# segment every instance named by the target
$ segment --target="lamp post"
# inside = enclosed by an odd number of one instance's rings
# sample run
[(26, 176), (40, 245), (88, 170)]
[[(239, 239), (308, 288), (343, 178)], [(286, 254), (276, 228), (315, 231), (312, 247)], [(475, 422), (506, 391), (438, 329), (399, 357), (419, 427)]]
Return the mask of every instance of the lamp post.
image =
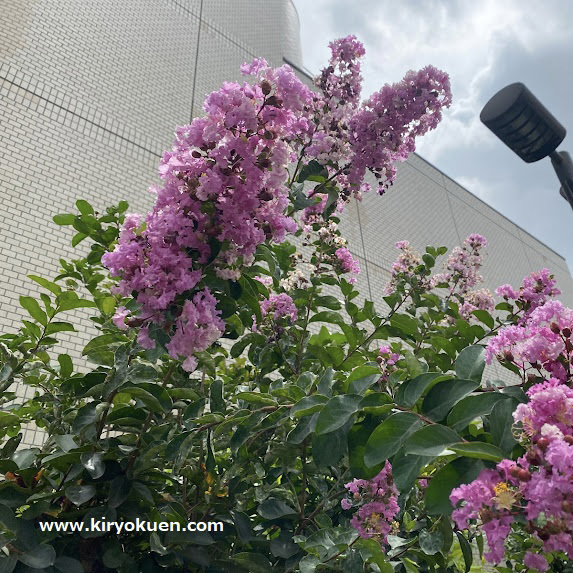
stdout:
[(480, 119), (494, 134), (528, 164), (549, 156), (561, 185), (560, 193), (573, 208), (573, 161), (568, 153), (555, 151), (566, 136), (566, 130), (523, 83), (512, 83), (496, 93), (481, 110)]

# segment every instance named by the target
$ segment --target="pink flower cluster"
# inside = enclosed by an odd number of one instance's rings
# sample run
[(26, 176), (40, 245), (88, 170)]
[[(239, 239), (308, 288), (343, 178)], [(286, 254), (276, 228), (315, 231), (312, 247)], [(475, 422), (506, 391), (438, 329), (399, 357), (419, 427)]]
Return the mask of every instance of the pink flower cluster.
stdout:
[(487, 246), (487, 240), (482, 236), (478, 234), (471, 234), (464, 241), (461, 247), (455, 247), (448, 259), (445, 273), (436, 274), (432, 279), (432, 287), (442, 283), (450, 283), (452, 291), (464, 295), (472, 288), (483, 280), (479, 273), (483, 260), (481, 250)]
[(377, 538), (382, 544), (387, 544), (387, 535), (392, 531), (392, 521), (399, 510), (397, 500), (398, 492), (393, 481), (391, 464), (387, 461), (379, 474), (370, 480), (356, 479), (344, 485), (351, 495), (351, 498), (344, 498), (341, 502), (342, 508), (347, 510), (358, 506), (358, 510), (351, 520), (352, 525), (362, 538)]
[(473, 310), (485, 310), (489, 312), (493, 312), (495, 305), (495, 301), (491, 293), (488, 289), (479, 289), (465, 293), (463, 303), (460, 307), (459, 312), (462, 317), (467, 320), (474, 318), (472, 314)]
[(507, 300), (511, 299), (520, 302), (525, 311), (525, 318), (538, 307), (544, 305), (546, 301), (553, 297), (557, 296), (562, 293), (556, 286), (556, 281), (554, 277), (547, 268), (545, 268), (540, 271), (533, 272), (528, 276), (524, 278), (523, 285), (516, 291), (508, 283), (497, 288), (495, 292), (499, 296)]
[(379, 348), (379, 354), (376, 359), (381, 368), (382, 374), (382, 380), (388, 381), (390, 375), (395, 369), (394, 367), (398, 361), (401, 357), (399, 353), (393, 352), (389, 345), (381, 345)]
[(396, 261), (392, 263), (392, 269), (391, 278), (384, 290), (386, 295), (393, 293), (399, 283), (405, 280), (409, 282), (413, 280), (419, 282), (421, 278), (416, 275), (414, 271), (422, 262), (420, 255), (411, 247), (409, 241), (402, 240), (395, 243), (395, 247), (401, 251)]
[[(498, 464), (496, 470), (484, 470), (476, 481), (453, 490), (450, 499), (454, 506), (462, 502), (461, 507), (455, 509), (452, 516), (459, 528), (467, 528), (471, 520), (481, 519), (491, 551), (486, 556), (492, 563), (501, 561), (505, 552), (504, 544), (516, 516), (521, 515), (525, 518), (515, 524), (527, 522), (526, 530), (532, 537), (534, 546), (542, 552), (565, 552), (569, 558), (573, 557), (573, 390), (553, 377), (548, 381), (533, 386), (528, 392), (529, 402), (518, 406), (514, 414), (514, 420), (522, 429), (526, 454), (516, 461), (504, 460)], [(547, 571), (549, 566), (544, 556), (530, 549), (525, 557), (525, 564), (540, 571)]]
[[(342, 273), (350, 273), (356, 275), (360, 274), (360, 266), (357, 260), (353, 259), (351, 252), (345, 247), (340, 247), (335, 251), (335, 255), (338, 261), (340, 269)], [(352, 284), (356, 282), (356, 277), (351, 277), (348, 282)]]
[(430, 65), (417, 72), (409, 71), (401, 82), (385, 86), (365, 101), (349, 122), (350, 134), (349, 142), (352, 153), (347, 178), (348, 184), (354, 188), (360, 188), (366, 171), (370, 170), (379, 181), (379, 192), (383, 193), (394, 181), (396, 174), (395, 161), (404, 161), (415, 149), (415, 138), (436, 127), (441, 119), (441, 109), (451, 105), (451, 96), (449, 76)]
[[(329, 175), (342, 189), (337, 208), (341, 210), (351, 194), (360, 197), (361, 192), (370, 190), (370, 185), (363, 181), (368, 170), (379, 180), (379, 189), (381, 193), (394, 181), (396, 173), (394, 162), (405, 160), (415, 148), (414, 138), (436, 127), (441, 118), (441, 109), (451, 104), (451, 93), (448, 75), (430, 66), (417, 72), (409, 71), (402, 81), (393, 85), (387, 85), (359, 106), (359, 101), (361, 90), (360, 59), (365, 53), (363, 45), (353, 35), (330, 43), (331, 57), (329, 64), (317, 79), (316, 84), (322, 93), (315, 95), (313, 103), (315, 128), (308, 141), (301, 139), (302, 148), (307, 157), (315, 159), (325, 167)], [(319, 207), (308, 208), (315, 216)]]
[(494, 357), (511, 362), (525, 371), (533, 369), (539, 372), (543, 369), (561, 381), (565, 381), (571, 377), (571, 362), (573, 358), (573, 344), (571, 338), (571, 334), (573, 330), (573, 310), (564, 307), (560, 301), (550, 300), (530, 311), (519, 324), (503, 328), (496, 336), (489, 340), (486, 351), (486, 362), (491, 363)]
[(261, 313), (263, 321), (262, 324), (257, 324), (256, 317), (253, 315), (253, 332), (259, 332), (265, 329), (272, 332), (276, 335), (280, 335), (283, 331), (284, 324), (291, 324), (295, 322), (298, 316), (297, 309), (291, 297), (285, 293), (276, 294), (272, 292), (268, 299), (264, 299), (261, 303)]
[[(116, 250), (103, 256), (103, 262), (120, 281), (118, 292), (125, 296), (134, 295), (141, 306), (140, 318), (143, 322), (142, 342), (146, 339), (150, 324), (159, 324), (174, 337), (169, 351), (189, 359), (191, 350), (204, 347), (190, 326), (193, 321), (189, 298), (204, 277), (204, 265), (211, 264), (219, 278), (237, 280), (241, 267), (252, 263), (257, 246), (266, 240), (282, 241), (287, 233), (296, 230), (296, 222), (283, 214), (289, 203), (286, 166), (294, 158), (288, 142), (309, 129), (309, 119), (304, 111), (312, 104), (312, 94), (288, 66), (272, 70), (264, 60), (255, 60), (244, 72), (256, 75), (257, 85), (227, 83), (207, 97), (204, 108), (207, 116), (196, 119), (189, 125), (178, 128), (173, 150), (164, 154), (159, 171), (164, 183), (163, 187), (154, 189), (157, 194), (155, 206), (143, 222), (138, 216), (127, 216)], [(210, 325), (202, 325), (211, 340), (224, 331), (213, 304), (213, 312), (205, 314), (203, 306), (198, 311), (202, 318), (213, 317)], [(165, 317), (168, 310), (174, 317), (169, 322)], [(205, 301), (211, 295), (205, 290)]]

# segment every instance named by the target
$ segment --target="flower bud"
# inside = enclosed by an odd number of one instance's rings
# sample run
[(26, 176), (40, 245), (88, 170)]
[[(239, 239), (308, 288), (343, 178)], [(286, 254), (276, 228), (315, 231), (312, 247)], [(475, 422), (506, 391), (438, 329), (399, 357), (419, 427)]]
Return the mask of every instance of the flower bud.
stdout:
[(558, 334), (562, 331), (561, 330), (558, 324), (554, 322), (553, 321), (550, 325), (550, 329), (553, 333)]
[(520, 468), (516, 465), (514, 465), (510, 468), (509, 472), (512, 477), (517, 478), (518, 478), (519, 472), (520, 472)]
[(531, 477), (531, 473), (528, 470), (522, 469), (518, 471), (518, 479), (525, 482), (530, 481)]
[(195, 150), (193, 150), (191, 154), (193, 158), (201, 158), (202, 156), (202, 155), (199, 151)]
[(562, 334), (566, 337), (568, 338), (571, 337), (571, 329), (567, 327), (562, 329)]
[(547, 448), (549, 444), (549, 440), (545, 437), (542, 437), (538, 439), (536, 443), (538, 447), (539, 447), (541, 451), (546, 451)]
[(270, 93), (272, 89), (272, 85), (267, 80), (263, 80), (261, 83), (261, 89), (263, 93), (265, 96), (269, 94)]
[(513, 354), (509, 351), (505, 351), (504, 353), (504, 357), (507, 361), (512, 362), (514, 361), (514, 358)]
[(561, 507), (564, 512), (569, 513), (573, 513), (573, 502), (568, 500), (564, 500), (566, 501), (563, 501)]
[(568, 434), (564, 436), (564, 440), (567, 444), (572, 445), (573, 445), (573, 435)]
[[(528, 450), (525, 455), (526, 459), (529, 463), (533, 465), (538, 466), (541, 464), (541, 460), (537, 453), (533, 450)], [(516, 477), (518, 476), (513, 476)]]

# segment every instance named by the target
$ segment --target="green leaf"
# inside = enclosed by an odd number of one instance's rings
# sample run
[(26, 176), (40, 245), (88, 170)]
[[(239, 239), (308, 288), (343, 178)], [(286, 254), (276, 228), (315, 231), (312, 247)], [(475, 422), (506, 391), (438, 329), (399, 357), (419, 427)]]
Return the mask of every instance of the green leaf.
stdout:
[(94, 210), (90, 203), (84, 200), (81, 199), (76, 201), (76, 206), (82, 215), (92, 215), (94, 214)]
[(391, 317), (390, 323), (392, 327), (396, 328), (401, 331), (405, 334), (411, 336), (416, 334), (419, 330), (418, 321), (410, 315), (397, 313)]
[(73, 372), (73, 363), (71, 357), (67, 354), (61, 354), (58, 356), (58, 360), (60, 367), (60, 376), (63, 378), (68, 378)]
[(95, 308), (98, 306), (92, 301), (81, 299), (69, 299), (61, 302), (58, 308), (58, 312), (62, 312), (79, 308)]
[(425, 502), (427, 512), (431, 515), (440, 515), (445, 514), (450, 515), (453, 509), (449, 499), (452, 490), (463, 483), (468, 483), (473, 481), (484, 467), (482, 460), (475, 460), (463, 457), (454, 460), (443, 467), (434, 474), (425, 491)]
[(84, 569), (82, 565), (78, 560), (66, 556), (62, 556), (57, 558), (53, 565), (59, 573), (84, 573)]
[(52, 546), (44, 544), (39, 544), (31, 550), (18, 554), (18, 559), (25, 565), (33, 569), (44, 569), (53, 565), (56, 560), (56, 551)]
[(473, 396), (468, 396), (457, 403), (452, 409), (447, 418), (447, 425), (456, 430), (462, 430), (469, 425), (471, 421), (478, 417), (489, 414), (496, 403), (502, 400), (508, 399), (508, 396), (497, 392), (488, 392)]
[(493, 317), (486, 310), (478, 309), (471, 312), (475, 316), (483, 323), (491, 329), (494, 329), (495, 323)]
[(444, 540), (441, 531), (436, 531), (432, 532), (425, 529), (419, 533), (419, 545), (423, 552), (427, 555), (433, 555), (441, 551), (444, 544)]
[(321, 410), (325, 404), (329, 401), (329, 397), (318, 394), (308, 396), (303, 398), (295, 404), (294, 404), (289, 413), (290, 417), (299, 418), (312, 414)]
[(241, 392), (235, 395), (238, 400), (243, 400), (249, 403), (264, 405), (277, 405), (276, 399), (269, 394), (265, 394), (256, 392)]
[[(77, 232), (72, 239), (71, 243), (73, 247), (78, 246), (77, 245), (89, 236), (90, 235), (81, 232)], [(75, 222), (75, 217), (74, 219), (74, 224)]]
[(71, 323), (54, 321), (56, 322), (51, 322), (47, 325), (45, 330), (45, 334), (48, 335), (60, 332), (76, 332), (75, 328)]
[(403, 449), (405, 454), (413, 454), (421, 456), (436, 457), (448, 446), (459, 441), (460, 437), (455, 431), (445, 426), (436, 424), (423, 427), (415, 432), (404, 442)]
[(346, 324), (345, 320), (340, 313), (332, 311), (324, 311), (314, 314), (309, 322), (321, 322), (337, 324)]
[(267, 573), (272, 571), (273, 567), (267, 558), (263, 555), (259, 553), (250, 553), (244, 552), (242, 553), (237, 553), (231, 558), (233, 562), (237, 563), (240, 567), (245, 569), (250, 573)]
[(475, 442), (462, 442), (449, 446), (449, 449), (468, 458), (476, 458), (491, 461), (498, 462), (505, 458), (505, 453), (495, 445), (477, 441)]
[(148, 408), (157, 413), (170, 411), (173, 407), (172, 401), (166, 389), (154, 383), (142, 383), (135, 386), (123, 386), (122, 391), (142, 401)]
[(510, 399), (498, 402), (493, 408), (489, 417), (490, 427), (490, 431), (493, 439), (493, 443), (498, 446), (503, 451), (508, 453), (512, 450), (516, 443), (514, 436), (513, 438), (512, 427), (514, 422), (513, 413), (517, 407), (518, 401), (512, 397)]
[(384, 414), (392, 410), (395, 406), (391, 396), (385, 393), (374, 392), (365, 396), (360, 402), (358, 406), (358, 410), (377, 416)]
[(299, 173), (297, 180), (300, 184), (307, 180), (322, 182), (328, 177), (328, 170), (321, 164), (315, 160), (311, 160), (309, 163), (303, 166)]
[(280, 500), (275, 498), (268, 498), (258, 505), (257, 512), (263, 519), (272, 520), (279, 519), (286, 516), (296, 515), (297, 511)]
[(118, 339), (118, 335), (114, 334), (105, 334), (103, 335), (97, 336), (89, 341), (82, 351), (82, 355), (85, 356), (91, 353), (93, 350), (108, 346), (115, 343), (119, 343), (123, 341), (123, 337)]
[(42, 286), (54, 294), (59, 295), (62, 291), (61, 287), (55, 283), (48, 280), (42, 277), (35, 275), (27, 275), (29, 278)]
[(435, 421), (441, 421), (446, 417), (453, 406), (463, 398), (472, 392), (479, 386), (479, 382), (471, 380), (460, 380), (455, 379), (440, 382), (431, 388), (424, 400), (422, 404), (422, 412), (429, 418)]
[(75, 219), (75, 215), (73, 214), (56, 214), (52, 219), (57, 225), (62, 226), (67, 225), (71, 225), (73, 224)]
[(96, 494), (96, 488), (92, 485), (69, 485), (65, 490), (66, 497), (71, 501), (74, 505), (79, 506), (85, 503), (93, 498)]
[(322, 468), (330, 466), (335, 466), (339, 463), (341, 458), (347, 453), (348, 447), (348, 434), (353, 423), (351, 418), (345, 425), (331, 432), (319, 435), (314, 434), (312, 438), (312, 451), (315, 463), (318, 468)]
[(14, 426), (20, 424), (20, 417), (10, 412), (0, 411), (0, 428), (6, 428)]
[(360, 538), (354, 545), (360, 552), (364, 560), (370, 563), (375, 563), (378, 567), (381, 573), (393, 573), (394, 570), (391, 564), (387, 562), (385, 554), (380, 543), (374, 539), (370, 538), (368, 539)]
[(330, 399), (320, 412), (315, 431), (316, 435), (326, 434), (332, 432), (345, 425), (358, 410), (358, 405), (361, 400), (361, 396), (348, 394), (336, 396)]
[(98, 452), (86, 452), (81, 455), (80, 460), (84, 467), (88, 472), (93, 479), (98, 479), (104, 474), (105, 470), (105, 464), (102, 458), (102, 454)]
[(428, 372), (406, 381), (400, 385), (395, 397), (396, 402), (402, 406), (410, 409), (417, 401), (434, 380), (438, 378), (446, 379), (450, 379), (449, 377), (445, 376), (441, 373), (435, 372)]
[(46, 326), (47, 322), (47, 317), (44, 311), (40, 307), (38, 302), (34, 298), (26, 296), (20, 296), (20, 305), (38, 322), (44, 326)]
[(469, 572), (473, 563), (473, 554), (471, 546), (461, 531), (456, 531), (456, 533), (460, 546), (464, 560), (465, 566), (465, 573)]
[(103, 299), (100, 304), (100, 308), (103, 313), (107, 315), (109, 315), (113, 313), (115, 309), (116, 302), (114, 297), (110, 296), (108, 296)]
[(421, 471), (426, 465), (432, 461), (432, 457), (427, 457), (415, 455), (409, 455), (400, 450), (394, 457), (392, 465), (392, 472), (394, 477), (394, 481), (396, 486), (400, 492), (409, 492), (414, 485)]
[(91, 402), (84, 406), (79, 409), (72, 425), (73, 432), (78, 434), (88, 427), (94, 426), (97, 419), (97, 413), (96, 411), (97, 403)]
[(455, 370), (458, 377), (464, 379), (474, 380), (480, 383), (485, 366), (485, 348), (480, 345), (473, 345), (463, 349), (458, 356), (455, 362)]
[(365, 464), (369, 467), (374, 466), (388, 459), (400, 449), (407, 438), (422, 426), (422, 421), (415, 414), (407, 412), (398, 412), (390, 416), (376, 428), (370, 437), (366, 445), (365, 452)]
[(331, 295), (324, 295), (322, 296), (318, 296), (314, 298), (314, 302), (316, 303), (317, 307), (325, 307), (331, 310), (341, 310), (342, 306), (341, 302), (335, 297)]
[(380, 368), (376, 363), (365, 364), (354, 369), (348, 377), (346, 382), (349, 393), (356, 394), (362, 394), (376, 382), (380, 378), (381, 374)]

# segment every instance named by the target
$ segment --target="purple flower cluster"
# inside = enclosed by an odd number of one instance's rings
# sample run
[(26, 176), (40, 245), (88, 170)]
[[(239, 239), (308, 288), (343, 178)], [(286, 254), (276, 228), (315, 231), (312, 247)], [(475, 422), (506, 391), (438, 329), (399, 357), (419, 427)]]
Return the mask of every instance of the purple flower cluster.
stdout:
[[(340, 269), (342, 273), (351, 273), (357, 276), (360, 272), (360, 267), (358, 261), (353, 258), (351, 252), (345, 247), (340, 247), (335, 251), (335, 255), (338, 261)], [(352, 284), (356, 282), (356, 277), (351, 277), (348, 282)]]
[(475, 310), (485, 310), (489, 312), (493, 312), (495, 305), (495, 301), (491, 293), (488, 289), (479, 289), (465, 293), (464, 297), (464, 301), (459, 310), (460, 314), (464, 319), (469, 320), (473, 318), (471, 313)]
[(395, 243), (396, 248), (401, 251), (396, 261), (392, 263), (392, 269), (391, 278), (384, 290), (386, 295), (393, 293), (399, 283), (405, 280), (419, 280), (414, 271), (422, 262), (420, 255), (411, 247), (409, 241), (403, 240)]
[[(241, 267), (252, 263), (257, 246), (266, 240), (282, 241), (286, 233), (296, 231), (296, 222), (283, 214), (289, 202), (286, 165), (294, 158), (288, 142), (309, 129), (309, 120), (304, 111), (312, 102), (312, 93), (298, 79), (290, 67), (271, 69), (264, 60), (256, 60), (243, 72), (257, 75), (257, 85), (227, 83), (207, 97), (204, 108), (207, 115), (177, 129), (173, 150), (164, 154), (159, 171), (165, 185), (155, 189), (157, 196), (154, 208), (143, 221), (136, 215), (127, 216), (116, 250), (103, 256), (103, 262), (120, 281), (118, 292), (126, 297), (134, 294), (141, 307), (140, 318), (144, 322), (140, 340), (149, 347), (153, 342), (147, 340), (150, 324), (158, 324), (173, 336), (169, 352), (188, 359), (194, 350), (203, 348), (206, 340), (214, 340), (223, 333), (223, 327), (208, 289), (204, 291), (197, 311), (203, 335), (194, 332), (196, 302), (188, 300), (204, 276), (203, 267), (209, 263), (220, 278), (237, 280)], [(168, 310), (175, 315), (169, 324), (165, 317)], [(183, 363), (192, 367), (193, 359)]]
[(291, 297), (285, 293), (276, 294), (272, 292), (268, 299), (264, 299), (261, 303), (261, 313), (263, 321), (262, 324), (257, 324), (256, 317), (253, 315), (253, 332), (259, 332), (264, 329), (278, 334), (282, 333), (284, 324), (291, 324), (296, 321), (298, 316), (297, 309)]
[(447, 261), (446, 272), (435, 275), (432, 279), (432, 286), (442, 283), (449, 283), (453, 291), (464, 295), (472, 288), (483, 280), (479, 273), (483, 260), (481, 250), (487, 246), (487, 240), (482, 236), (478, 234), (472, 234), (465, 239), (461, 247), (454, 248)]
[(351, 495), (351, 499), (345, 498), (341, 501), (342, 508), (346, 510), (358, 507), (358, 510), (352, 518), (351, 523), (363, 539), (372, 537), (378, 540), (383, 544), (387, 544), (387, 536), (392, 530), (392, 521), (399, 510), (397, 499), (398, 493), (393, 481), (391, 464), (387, 461), (379, 474), (370, 480), (356, 479), (344, 485)]
[(524, 309), (526, 317), (538, 307), (543, 305), (552, 297), (558, 296), (562, 292), (556, 286), (556, 282), (554, 276), (545, 268), (540, 271), (533, 272), (528, 276), (524, 278), (523, 284), (516, 292), (511, 285), (507, 284), (501, 286), (496, 289), (496, 294), (506, 300), (510, 299), (520, 302)]
[(398, 361), (401, 357), (399, 353), (393, 352), (389, 345), (386, 344), (379, 347), (379, 353), (376, 359), (381, 368), (382, 374), (382, 380), (388, 381), (389, 377), (392, 372), (396, 370), (395, 366)]
[(451, 104), (451, 95), (449, 78), (447, 74), (430, 65), (417, 72), (409, 71), (401, 82), (385, 86), (365, 101), (349, 122), (350, 134), (349, 142), (352, 154), (347, 179), (349, 185), (358, 189), (361, 185), (366, 171), (370, 170), (379, 181), (379, 192), (383, 193), (394, 181), (396, 174), (395, 161), (404, 161), (415, 149), (415, 138), (436, 127), (441, 119), (441, 109)]
[(486, 362), (491, 363), (494, 357), (512, 362), (525, 372), (530, 368), (539, 372), (543, 369), (563, 382), (571, 377), (571, 361), (573, 357), (573, 344), (571, 338), (571, 334), (573, 330), (573, 310), (564, 307), (560, 301), (550, 300), (528, 312), (519, 324), (505, 327), (493, 338), (489, 340), (486, 351)]
[[(527, 453), (515, 462), (506, 459), (499, 463), (496, 470), (483, 470), (476, 481), (453, 490), (450, 499), (454, 506), (462, 502), (461, 507), (455, 509), (452, 516), (459, 528), (467, 528), (471, 520), (481, 519), (491, 551), (486, 556), (488, 560), (496, 563), (502, 560), (505, 552), (504, 544), (516, 515), (522, 515), (527, 524), (526, 531), (533, 536), (535, 546), (540, 547), (543, 552), (565, 552), (569, 558), (573, 557), (573, 389), (553, 378), (530, 388), (528, 392), (529, 400), (528, 404), (520, 404), (514, 413), (514, 421), (521, 426)], [(526, 564), (546, 572), (549, 568), (546, 558), (530, 550), (526, 556)]]

